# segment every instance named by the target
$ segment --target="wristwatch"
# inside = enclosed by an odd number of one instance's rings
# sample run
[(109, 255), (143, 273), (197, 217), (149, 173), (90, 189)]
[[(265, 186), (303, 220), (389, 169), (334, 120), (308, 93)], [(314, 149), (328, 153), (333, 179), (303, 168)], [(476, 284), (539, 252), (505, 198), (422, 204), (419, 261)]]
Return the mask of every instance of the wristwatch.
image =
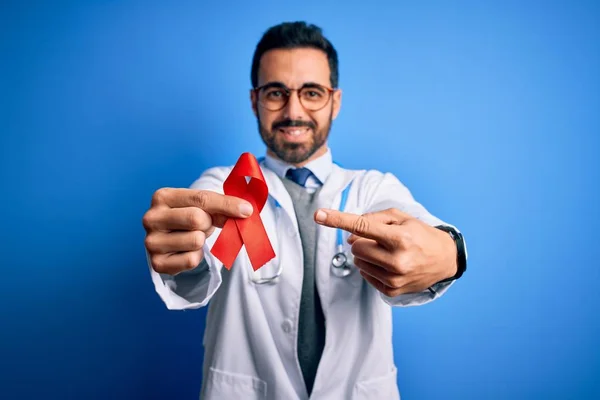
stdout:
[(434, 226), (436, 228), (446, 232), (452, 237), (456, 245), (457, 251), (457, 273), (452, 277), (443, 280), (437, 283), (441, 283), (459, 279), (467, 269), (467, 260), (465, 243), (462, 234), (452, 227), (445, 225)]

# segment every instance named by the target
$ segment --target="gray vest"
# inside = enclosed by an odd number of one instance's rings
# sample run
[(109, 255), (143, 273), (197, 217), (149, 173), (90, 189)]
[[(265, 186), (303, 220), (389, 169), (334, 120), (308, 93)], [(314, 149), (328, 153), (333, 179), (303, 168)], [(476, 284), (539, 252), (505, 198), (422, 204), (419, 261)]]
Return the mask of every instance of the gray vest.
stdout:
[(300, 365), (309, 396), (312, 390), (318, 366), (325, 342), (325, 321), (316, 285), (316, 275), (315, 271), (317, 239), (317, 225), (313, 217), (318, 207), (317, 200), (320, 188), (314, 193), (308, 193), (305, 188), (283, 177), (282, 181), (291, 197), (297, 218), (303, 251), (304, 263), (304, 269), (298, 328), (298, 356)]

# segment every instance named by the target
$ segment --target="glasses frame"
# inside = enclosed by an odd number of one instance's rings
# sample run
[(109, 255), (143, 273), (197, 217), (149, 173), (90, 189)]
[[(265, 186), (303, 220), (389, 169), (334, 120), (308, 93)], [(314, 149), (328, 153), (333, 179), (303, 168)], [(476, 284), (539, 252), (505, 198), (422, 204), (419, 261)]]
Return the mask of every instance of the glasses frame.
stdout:
[[(336, 89), (315, 83), (305, 84), (299, 88), (289, 88), (282, 84), (271, 82), (252, 89), (255, 94), (257, 103), (261, 105), (264, 108), (270, 111), (280, 111), (288, 105), (291, 94), (294, 90), (296, 92), (300, 103), (306, 110), (315, 112), (321, 110), (327, 106), (331, 100)], [(300, 91), (304, 89), (310, 89), (312, 88), (319, 88), (327, 91), (328, 98), (322, 106), (316, 109), (312, 109), (305, 106), (300, 95)], [(271, 87), (283, 90), (287, 96), (285, 101), (281, 107), (275, 109), (267, 107), (264, 103), (260, 101), (260, 91), (266, 88), (271, 88)]]

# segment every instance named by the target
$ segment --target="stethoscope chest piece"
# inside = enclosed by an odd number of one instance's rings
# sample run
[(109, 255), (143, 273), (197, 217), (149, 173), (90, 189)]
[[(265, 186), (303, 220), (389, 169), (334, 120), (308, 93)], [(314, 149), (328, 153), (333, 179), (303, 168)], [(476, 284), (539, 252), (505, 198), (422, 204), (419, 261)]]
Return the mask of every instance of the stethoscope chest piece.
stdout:
[(339, 277), (346, 277), (352, 273), (352, 269), (346, 253), (342, 252), (337, 252), (339, 253), (335, 254), (332, 260), (332, 266), (331, 271), (332, 269), (333, 274)]

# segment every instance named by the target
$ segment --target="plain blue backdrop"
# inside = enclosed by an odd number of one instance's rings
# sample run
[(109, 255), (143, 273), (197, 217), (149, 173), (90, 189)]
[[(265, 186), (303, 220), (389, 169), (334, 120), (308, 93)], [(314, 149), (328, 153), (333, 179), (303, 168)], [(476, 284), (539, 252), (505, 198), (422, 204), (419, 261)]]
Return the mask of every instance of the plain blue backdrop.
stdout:
[(344, 92), (342, 111), (333, 126), (330, 143), (336, 160), (350, 168), (374, 168), (395, 173), (430, 211), (462, 229), (469, 247), (469, 271), (444, 298), (427, 306), (394, 310), (394, 344), (402, 400), (451, 399), (600, 399), (600, 303), (597, 290), (600, 277), (599, 225), (600, 141), (600, 7), (592, 1), (404, 2), (232, 2), (202, 1), (3, 2), (0, 9), (0, 259), (1, 267), (0, 398), (5, 399), (195, 399), (200, 389), (205, 310), (168, 312), (154, 291), (144, 258), (142, 218), (154, 190), (163, 186), (187, 187), (208, 166), (233, 164), (242, 151), (264, 154), (249, 103), (251, 57), (256, 43), (269, 26), (285, 20), (304, 19), (322, 26), (340, 54), (340, 85)]

